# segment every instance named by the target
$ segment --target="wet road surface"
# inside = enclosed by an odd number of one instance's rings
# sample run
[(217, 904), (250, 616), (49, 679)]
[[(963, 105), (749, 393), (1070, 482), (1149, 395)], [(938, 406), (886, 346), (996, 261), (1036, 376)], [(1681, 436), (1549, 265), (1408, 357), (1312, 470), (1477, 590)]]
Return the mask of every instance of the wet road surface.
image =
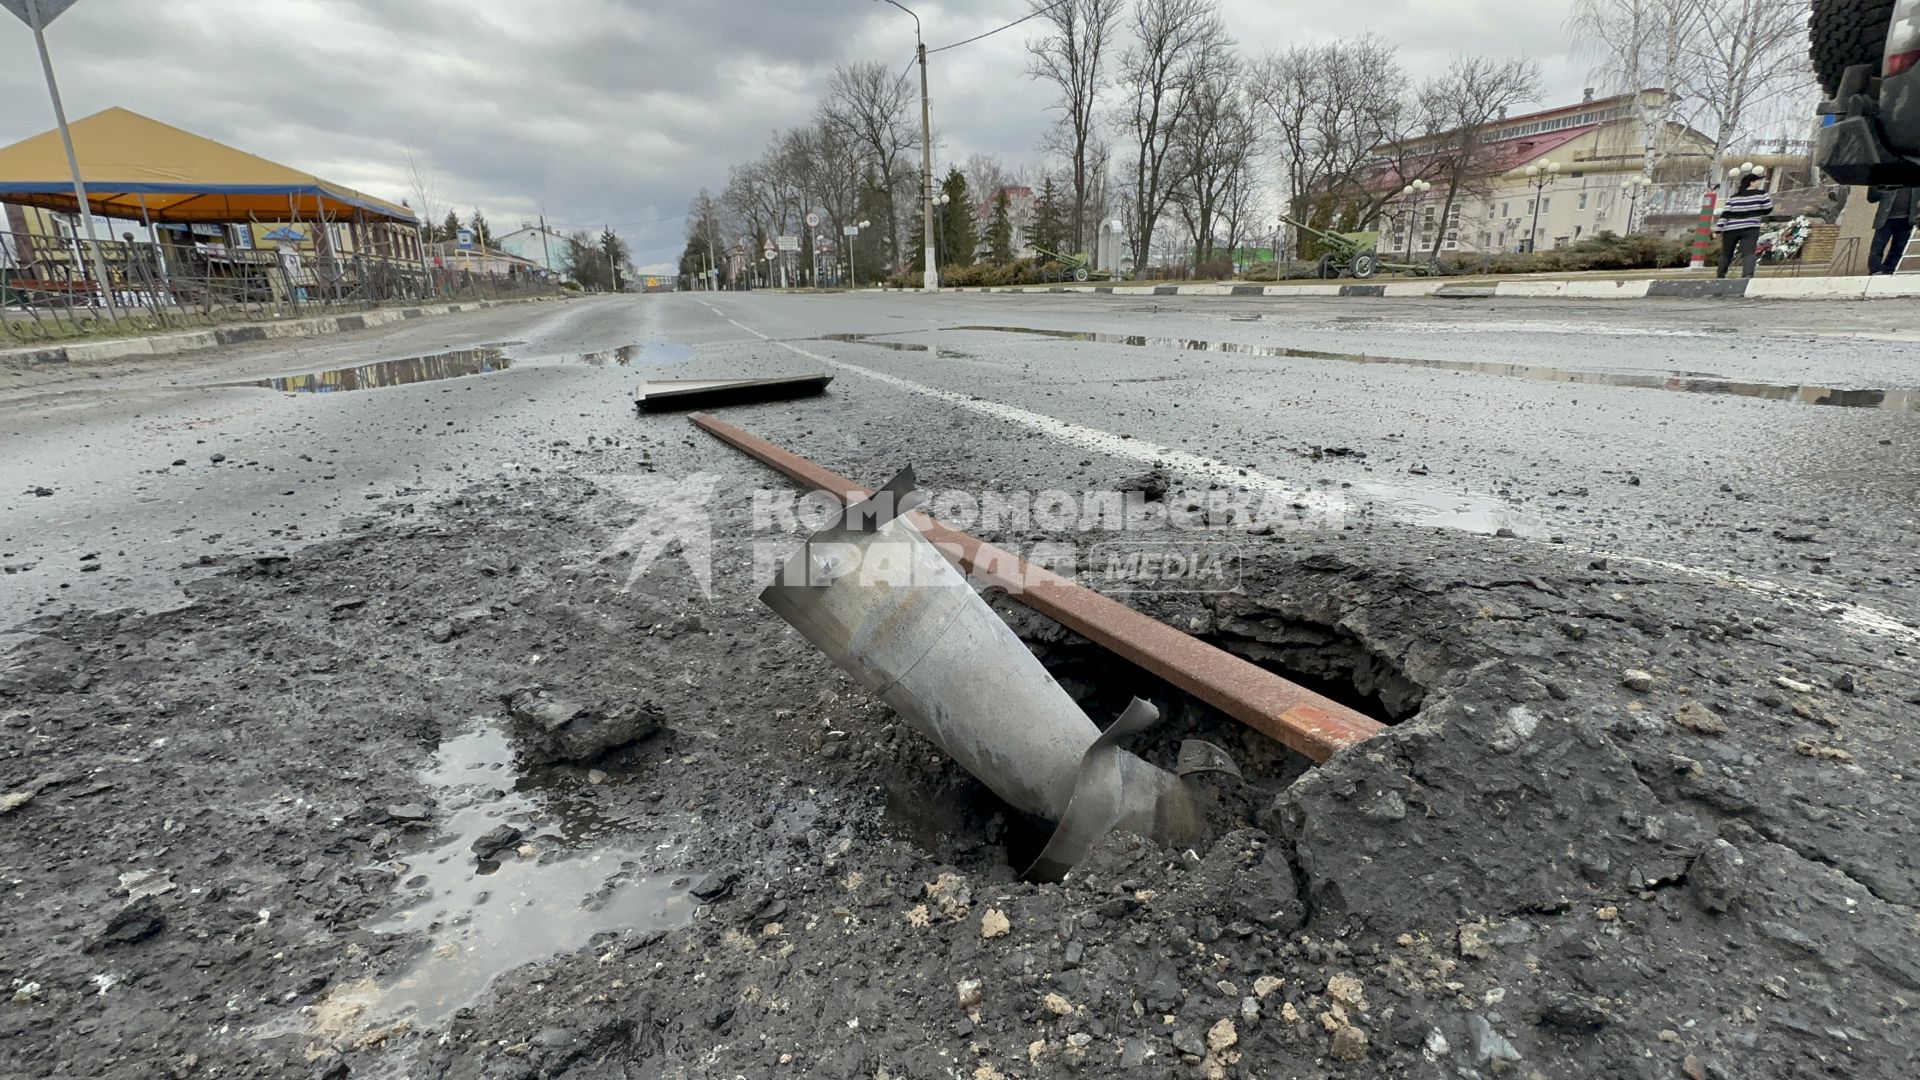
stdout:
[(1491, 542), (1562, 544), (1793, 589), (1811, 601), (1853, 599), (1901, 623), (1911, 623), (1916, 430), (1920, 362), (1898, 304), (1476, 301), (852, 294), (813, 297), (723, 293), (605, 298), (480, 312), (363, 334), (132, 363), (5, 371), (0, 422), (8, 443), (0, 524), (0, 602), (19, 615), (76, 606), (167, 606), (204, 556), (287, 551), (388, 500), (424, 499), (482, 477), (569, 468), (586, 442), (674, 435), (683, 417), (634, 417), (631, 392), (644, 377), (762, 376), (824, 370), (837, 377), (828, 399), (732, 409), (731, 419), (870, 484), (911, 462), (928, 489), (1101, 489), (1163, 460), (1179, 475), (1303, 499), (1302, 527), (1364, 528), (1381, 519), (1487, 534)]

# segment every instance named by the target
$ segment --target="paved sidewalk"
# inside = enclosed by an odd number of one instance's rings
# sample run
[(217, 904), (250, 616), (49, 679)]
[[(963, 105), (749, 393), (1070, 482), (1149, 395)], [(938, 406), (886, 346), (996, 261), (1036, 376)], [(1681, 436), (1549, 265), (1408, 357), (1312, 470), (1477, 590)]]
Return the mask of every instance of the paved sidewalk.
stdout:
[(557, 301), (568, 297), (540, 297), (508, 300), (484, 300), (373, 309), (362, 312), (228, 325), (138, 337), (91, 340), (0, 350), (0, 366), (97, 361), (140, 355), (167, 355), (276, 339), (306, 337), (373, 328), (405, 320), (515, 304)]
[(1552, 298), (1614, 300), (1653, 298), (1701, 299), (1715, 297), (1794, 300), (1860, 300), (1920, 298), (1920, 274), (1888, 276), (1716, 278), (1618, 278), (1489, 280), (1452, 278), (1381, 282), (1335, 282), (1285, 283), (1227, 282), (1212, 284), (1075, 284), (944, 289), (951, 292), (1046, 293), (1086, 292), (1134, 296), (1399, 297), (1485, 298)]

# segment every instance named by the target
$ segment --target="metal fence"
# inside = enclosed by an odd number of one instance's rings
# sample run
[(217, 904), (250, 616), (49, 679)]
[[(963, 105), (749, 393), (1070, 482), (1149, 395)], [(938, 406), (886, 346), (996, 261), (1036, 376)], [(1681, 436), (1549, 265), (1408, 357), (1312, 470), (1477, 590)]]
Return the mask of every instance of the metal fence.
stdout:
[[(367, 254), (315, 254), (310, 251), (242, 250), (215, 244), (180, 245), (130, 240), (88, 241), (84, 239), (0, 232), (0, 321), (6, 339), (23, 342), (51, 341), (102, 332), (149, 332), (241, 321), (261, 321), (392, 304), (491, 299), (549, 294), (558, 289), (534, 275), (422, 266), (420, 262)], [(104, 289), (95, 274), (94, 243), (109, 282)]]

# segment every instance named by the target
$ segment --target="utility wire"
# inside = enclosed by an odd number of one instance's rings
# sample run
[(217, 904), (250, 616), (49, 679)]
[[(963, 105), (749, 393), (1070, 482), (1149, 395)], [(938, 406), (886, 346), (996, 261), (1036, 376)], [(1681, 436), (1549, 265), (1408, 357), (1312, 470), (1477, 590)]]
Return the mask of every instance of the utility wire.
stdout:
[(1049, 13), (1072, 0), (1054, 0), (1056, 2), (1035, 10), (1027, 15), (995, 28), (961, 41), (937, 48), (928, 50), (929, 54), (951, 50), (981, 40), (1035, 18)]

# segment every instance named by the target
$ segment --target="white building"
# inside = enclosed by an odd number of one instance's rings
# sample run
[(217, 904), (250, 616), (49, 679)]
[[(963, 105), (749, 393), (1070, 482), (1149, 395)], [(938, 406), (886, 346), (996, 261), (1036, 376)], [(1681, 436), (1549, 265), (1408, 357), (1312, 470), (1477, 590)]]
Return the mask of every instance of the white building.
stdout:
[(519, 228), (510, 233), (493, 238), (493, 248), (537, 264), (558, 277), (570, 276), (570, 248), (566, 237), (558, 232), (530, 222), (522, 222)]
[[(1699, 217), (1712, 141), (1697, 131), (1677, 124), (1650, 136), (1643, 131), (1635, 94), (1594, 100), (1590, 91), (1581, 103), (1499, 120), (1486, 133), (1483, 149), (1456, 197), (1444, 223), (1439, 220), (1449, 180), (1422, 152), (1426, 144), (1444, 147), (1447, 135), (1382, 150), (1383, 171), (1369, 187), (1397, 191), (1383, 208), (1379, 221), (1381, 256), (1419, 261), (1439, 238), (1441, 253), (1543, 250), (1566, 246), (1599, 232), (1658, 232), (1675, 236), (1692, 230)], [(1776, 174), (1807, 163), (1805, 144), (1775, 148), (1747, 148), (1726, 158), (1767, 164)], [(1622, 181), (1639, 179), (1646, 171), (1650, 143), (1655, 157), (1652, 188), (1622, 190)], [(1432, 190), (1410, 195), (1397, 194), (1408, 178), (1427, 171)], [(1642, 95), (1664, 97), (1664, 90), (1648, 89)]]

